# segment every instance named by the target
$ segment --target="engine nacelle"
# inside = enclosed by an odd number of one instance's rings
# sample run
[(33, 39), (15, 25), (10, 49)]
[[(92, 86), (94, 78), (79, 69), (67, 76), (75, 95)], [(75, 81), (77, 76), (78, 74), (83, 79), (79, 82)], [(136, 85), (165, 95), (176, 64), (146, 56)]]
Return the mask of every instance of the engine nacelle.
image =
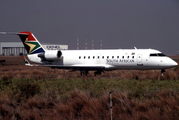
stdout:
[(43, 59), (41, 60), (53, 61), (60, 60), (62, 56), (62, 52), (60, 51), (51, 50), (49, 51), (45, 51), (45, 53), (42, 53), (37, 56), (41, 58)]

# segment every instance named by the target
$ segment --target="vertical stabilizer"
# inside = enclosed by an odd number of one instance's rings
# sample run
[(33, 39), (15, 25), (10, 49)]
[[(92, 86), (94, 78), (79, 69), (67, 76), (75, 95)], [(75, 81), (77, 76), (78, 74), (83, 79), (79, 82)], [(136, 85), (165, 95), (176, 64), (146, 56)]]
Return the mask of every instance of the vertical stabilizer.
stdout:
[(36, 38), (31, 32), (25, 31), (26, 32), (21, 32), (16, 35), (20, 35), (19, 36), (28, 54), (32, 54), (41, 53), (45, 52), (44, 48), (42, 46), (38, 41)]

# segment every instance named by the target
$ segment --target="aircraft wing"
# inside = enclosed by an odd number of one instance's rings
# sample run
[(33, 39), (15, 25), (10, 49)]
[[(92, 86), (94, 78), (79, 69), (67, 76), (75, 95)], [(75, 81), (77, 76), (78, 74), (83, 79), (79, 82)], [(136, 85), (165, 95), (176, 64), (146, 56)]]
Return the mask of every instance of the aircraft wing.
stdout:
[(80, 70), (103, 70), (115, 67), (111, 65), (99, 64), (82, 64), (68, 65), (70, 66), (64, 65), (52, 65), (48, 64), (38, 65), (34, 65), (30, 64), (28, 60), (23, 56), (22, 57), (24, 60), (26, 66), (41, 66), (55, 68), (61, 69), (65, 69)]
[(81, 64), (83, 65), (68, 65), (70, 66), (62, 65), (38, 65), (26, 64), (24, 65), (31, 66), (39, 66), (48, 67), (61, 69), (65, 69), (80, 70), (105, 70), (105, 66), (93, 65), (89, 65), (83, 64), (85, 65)]
[(68, 66), (62, 65), (43, 65), (46, 66), (53, 68), (64, 69), (80, 70), (104, 70), (105, 68), (105, 66), (99, 65), (91, 65), (81, 64), (79, 65), (72, 65)]

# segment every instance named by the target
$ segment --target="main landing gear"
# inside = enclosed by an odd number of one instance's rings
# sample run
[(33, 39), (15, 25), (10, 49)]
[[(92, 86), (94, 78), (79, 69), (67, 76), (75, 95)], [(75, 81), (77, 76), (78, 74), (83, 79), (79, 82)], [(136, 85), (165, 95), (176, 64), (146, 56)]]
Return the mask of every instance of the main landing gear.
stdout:
[(80, 75), (83, 76), (87, 76), (88, 72), (89, 71), (81, 71)]
[(99, 70), (94, 72), (94, 76), (101, 75), (102, 71), (104, 74), (104, 71)]
[[(104, 74), (104, 71), (99, 70), (94, 72), (94, 76), (101, 75), (102, 71)], [(88, 75), (88, 71), (81, 71), (80, 74), (82, 76), (87, 76)]]

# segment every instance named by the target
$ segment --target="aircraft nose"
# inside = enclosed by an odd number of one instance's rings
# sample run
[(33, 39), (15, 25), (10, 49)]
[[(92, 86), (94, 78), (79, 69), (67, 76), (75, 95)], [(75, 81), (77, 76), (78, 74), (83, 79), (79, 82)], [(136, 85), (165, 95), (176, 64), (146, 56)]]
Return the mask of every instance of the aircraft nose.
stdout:
[(178, 63), (173, 60), (172, 61), (171, 63), (170, 61), (170, 66), (173, 67), (178, 66)]
[(178, 66), (178, 63), (176, 62), (175, 61), (174, 66)]
[(179, 64), (173, 60), (174, 59), (168, 58), (167, 59), (166, 58), (164, 63), (165, 65), (164, 66), (168, 67), (166, 68), (171, 68), (177, 66)]

